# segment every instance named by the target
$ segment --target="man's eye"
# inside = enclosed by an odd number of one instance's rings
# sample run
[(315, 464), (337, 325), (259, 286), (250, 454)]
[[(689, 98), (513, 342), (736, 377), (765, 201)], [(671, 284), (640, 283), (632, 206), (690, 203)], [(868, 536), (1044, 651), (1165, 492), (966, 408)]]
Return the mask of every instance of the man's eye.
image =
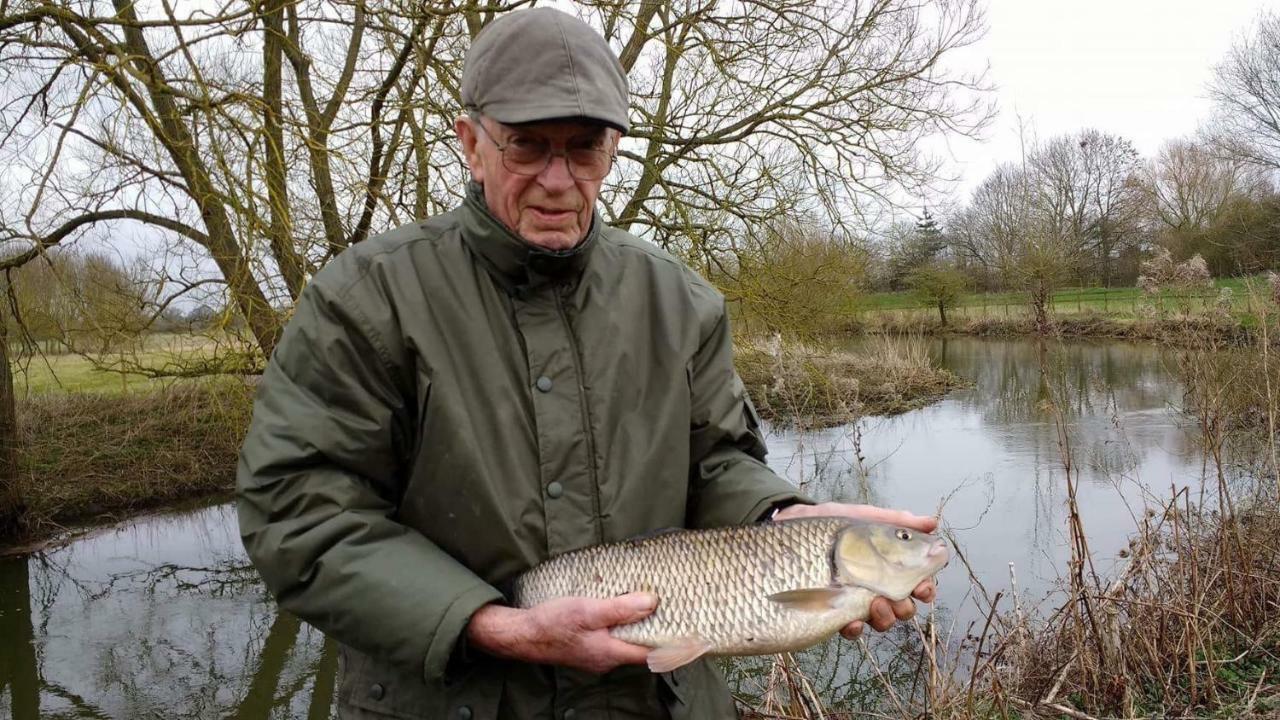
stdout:
[(523, 152), (532, 152), (536, 153), (544, 150), (546, 146), (545, 143), (533, 138), (517, 136), (511, 138), (508, 144), (514, 149)]

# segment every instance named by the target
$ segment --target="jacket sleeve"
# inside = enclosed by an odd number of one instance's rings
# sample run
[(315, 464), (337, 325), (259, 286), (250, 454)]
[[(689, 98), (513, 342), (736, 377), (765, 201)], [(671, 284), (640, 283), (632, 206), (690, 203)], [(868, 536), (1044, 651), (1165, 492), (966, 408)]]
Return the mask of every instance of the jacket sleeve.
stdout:
[(766, 449), (757, 414), (734, 367), (732, 341), (727, 313), (720, 299), (719, 312), (709, 333), (703, 340), (690, 366), (691, 408), (691, 453), (689, 523), (691, 527), (710, 527), (754, 523), (775, 503), (813, 502), (800, 494), (794, 485), (780, 477), (765, 464)]
[(241, 451), (236, 479), (240, 533), (249, 556), (280, 605), (348, 646), (424, 672), (428, 681), (441, 679), (469, 617), (482, 605), (500, 599), (501, 594), (429, 540), (394, 520), (402, 483), (402, 469), (415, 444), (416, 386), (413, 367), (406, 368), (391, 312), (384, 308), (376, 322), (322, 272), (305, 290), (261, 380), (250, 427)]

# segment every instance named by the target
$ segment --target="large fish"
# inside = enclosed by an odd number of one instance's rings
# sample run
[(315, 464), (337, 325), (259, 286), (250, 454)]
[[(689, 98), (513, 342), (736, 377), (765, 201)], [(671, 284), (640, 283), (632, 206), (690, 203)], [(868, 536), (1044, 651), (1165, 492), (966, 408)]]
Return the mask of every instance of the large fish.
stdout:
[(515, 578), (514, 605), (525, 608), (560, 597), (608, 598), (635, 591), (653, 592), (660, 600), (654, 613), (641, 621), (612, 629), (613, 637), (652, 648), (647, 662), (653, 672), (667, 672), (707, 655), (757, 655), (799, 650), (828, 638), (851, 621), (867, 619), (871, 599), (879, 594), (896, 600), (906, 598), (921, 581), (934, 575), (948, 562), (947, 544), (934, 536), (905, 528), (824, 516), (705, 530), (675, 530), (633, 540), (585, 548), (553, 558)]

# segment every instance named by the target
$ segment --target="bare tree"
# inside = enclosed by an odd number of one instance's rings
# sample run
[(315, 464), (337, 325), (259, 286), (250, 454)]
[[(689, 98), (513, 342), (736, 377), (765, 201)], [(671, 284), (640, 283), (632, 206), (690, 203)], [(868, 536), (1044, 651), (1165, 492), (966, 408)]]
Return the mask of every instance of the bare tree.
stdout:
[(1077, 257), (1085, 265), (1074, 269), (1081, 278), (1091, 274), (1105, 286), (1111, 285), (1116, 255), (1132, 245), (1138, 240), (1143, 197), (1137, 173), (1140, 166), (1138, 154), (1129, 140), (1091, 129), (1055, 138), (1033, 150), (1030, 160), (1037, 194), (1035, 206), (1047, 228), (1065, 243), (1076, 245)]
[(951, 230), (953, 247), (957, 252), (996, 270), (1008, 286), (1027, 291), (1037, 333), (1050, 331), (1049, 300), (1054, 289), (1060, 285), (1079, 261), (1082, 243), (1071, 231), (1070, 216), (1062, 210), (1068, 206), (1061, 198), (1037, 185), (1039, 177), (1032, 166), (1022, 167), (1005, 164), (997, 168), (975, 191), (969, 205), (960, 215)]
[[(0, 181), (0, 242), (9, 256), (25, 256), (80, 237), (129, 238), (148, 247), (157, 292), (147, 305), (153, 320), (175, 303), (201, 302), (234, 312), (218, 329), (238, 363), (215, 363), (216, 370), (255, 370), (271, 352), (290, 307), (310, 277), (337, 253), (377, 231), (456, 206), (467, 176), (451, 134), (462, 62), (472, 37), (497, 16), (534, 0), (482, 3), (472, 1), (232, 0), (213, 8), (159, 0), (13, 0), (0, 13), (0, 163), (14, 169)], [(942, 58), (979, 38), (985, 23), (976, 0), (736, 3), (725, 0), (589, 0), (575, 9), (616, 47), (633, 88), (633, 129), (603, 199), (607, 219), (710, 265), (732, 255), (748, 228), (783, 219), (816, 216), (846, 237), (863, 200), (928, 183), (935, 168), (918, 150), (921, 138), (939, 132), (974, 132), (987, 120), (982, 80), (946, 70)]]
[(1177, 232), (1193, 232), (1205, 230), (1217, 219), (1232, 198), (1253, 195), (1265, 186), (1265, 180), (1257, 170), (1238, 158), (1225, 156), (1206, 142), (1189, 139), (1177, 139), (1164, 143), (1155, 159), (1148, 162), (1144, 175), (1144, 188), (1148, 196), (1149, 208), (1163, 228)]
[(1213, 132), (1219, 146), (1237, 157), (1271, 169), (1280, 169), (1280, 15), (1265, 10), (1258, 17), (1252, 33), (1237, 40), (1222, 63), (1218, 65), (1209, 89), (1218, 111)]
[[(146, 4), (115, 0), (110, 7), (74, 0), (10, 2), (0, 22), (0, 59), (6, 78), (0, 113), (0, 156), (15, 169), (18, 188), (0, 201), (0, 235), (11, 256), (30, 255), (100, 228), (115, 234), (144, 231), (182, 243), (185, 253), (203, 256), (249, 332), (245, 340), (263, 358), (275, 344), (281, 325), (280, 311), (292, 302), (322, 254), (359, 238), (358, 229), (337, 233), (330, 131), (357, 72), (367, 16), (363, 1), (327, 3), (305, 20), (296, 4), (229, 3), (215, 14), (193, 9), (181, 18), (170, 0)], [(399, 70), (366, 68), (361, 89), (366, 95), (395, 80)], [(163, 306), (203, 284), (203, 279), (167, 278)], [(282, 55), (293, 61), (295, 88), (287, 114), (284, 101)], [(369, 108), (367, 104), (347, 117), (356, 138), (367, 130)], [(296, 216), (315, 207), (323, 233), (312, 233), (313, 223)], [(295, 163), (290, 156), (305, 146), (309, 162)], [(331, 51), (343, 36), (350, 38), (342, 51)], [(400, 43), (411, 47), (417, 38), (410, 32)], [(305, 36), (315, 39), (308, 47), (297, 44)], [(307, 191), (309, 202), (295, 197)]]

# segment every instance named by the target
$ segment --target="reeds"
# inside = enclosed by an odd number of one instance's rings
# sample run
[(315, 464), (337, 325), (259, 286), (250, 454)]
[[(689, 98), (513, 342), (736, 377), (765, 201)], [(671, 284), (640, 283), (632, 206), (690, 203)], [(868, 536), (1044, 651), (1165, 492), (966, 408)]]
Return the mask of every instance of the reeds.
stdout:
[(735, 352), (737, 368), (761, 416), (776, 423), (812, 428), (847, 424), (864, 415), (891, 415), (920, 407), (965, 384), (961, 378), (933, 363), (923, 339), (876, 338), (854, 351), (834, 350), (782, 339), (776, 336), (768, 341), (739, 341)]
[[(835, 713), (787, 706), (787, 715), (778, 715), (776, 701), (760, 717), (956, 718), (1280, 718), (1280, 475), (1277, 471), (1276, 434), (1280, 412), (1280, 371), (1273, 348), (1279, 311), (1269, 300), (1253, 300), (1250, 313), (1259, 320), (1249, 349), (1224, 348), (1210, 335), (1200, 347), (1180, 353), (1176, 366), (1187, 390), (1184, 407), (1205, 452), (1202, 488), (1171, 487), (1166, 499), (1142, 511), (1120, 563), (1107, 576), (1097, 572), (1087, 540), (1087, 510), (1076, 505), (1074, 453), (1057, 392), (1045, 401), (1059, 433), (1060, 465), (1067, 482), (1067, 535), (1072, 546), (1055, 604), (1046, 611), (1023, 607), (1011, 565), (1009, 592), (991, 593), (970, 570), (971, 594), (981, 611), (979, 620), (960, 631), (942, 632), (932, 614), (910, 623), (919, 640), (917, 672), (907, 682), (886, 680), (885, 696), (893, 699)], [(790, 680), (773, 686), (781, 697), (791, 697), (796, 668), (776, 671)], [(1041, 367), (1050, 387), (1059, 388), (1047, 349), (1041, 353)], [(968, 567), (963, 547), (956, 546), (958, 563)]]
[(251, 411), (251, 389), (239, 380), (223, 378), (213, 381), (179, 383), (151, 391), (126, 394), (83, 393), (33, 396), (18, 403), (20, 489), (26, 504), (21, 530), (27, 540), (55, 534), (71, 524), (112, 520), (139, 510), (230, 493), (234, 486), (236, 458)]
[[(1192, 347), (1210, 345), (1243, 347), (1256, 344), (1258, 329), (1253, 325), (1215, 315), (1192, 315), (1129, 319), (1087, 311), (1053, 318), (1051, 335), (1060, 338), (1089, 338), (1154, 341)], [(935, 318), (921, 314), (905, 315), (873, 315), (850, 325), (848, 329), (853, 332), (876, 335), (967, 335), (983, 337), (1033, 336), (1037, 334), (1035, 322), (1030, 317), (998, 317), (956, 318), (944, 327)]]

